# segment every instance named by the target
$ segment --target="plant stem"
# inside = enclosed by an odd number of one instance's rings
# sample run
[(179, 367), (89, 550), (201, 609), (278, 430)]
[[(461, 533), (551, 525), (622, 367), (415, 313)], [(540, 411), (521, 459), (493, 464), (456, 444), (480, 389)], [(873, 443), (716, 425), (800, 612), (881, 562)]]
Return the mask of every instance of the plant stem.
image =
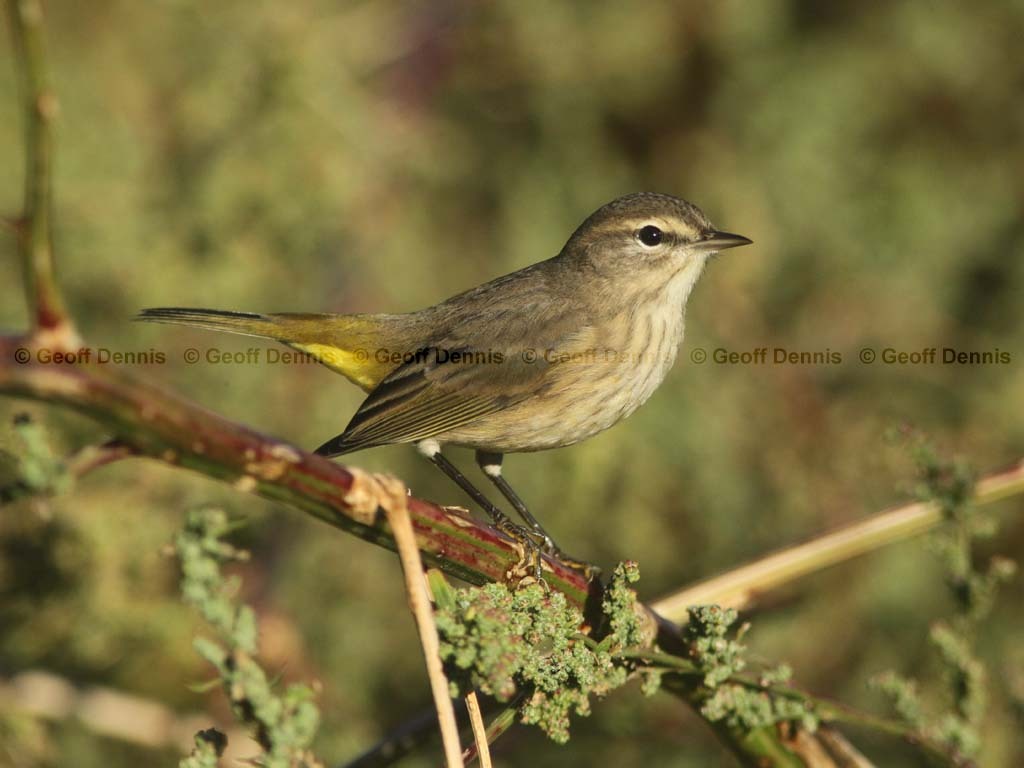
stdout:
[[(748, 675), (736, 674), (729, 677), (726, 682), (778, 696), (804, 702), (823, 722), (842, 723), (865, 728), (896, 737), (908, 743), (917, 745), (937, 763), (958, 766), (962, 764), (945, 749), (928, 737), (903, 724), (824, 699), (819, 698), (796, 687), (785, 685), (764, 685), (758, 680)], [(682, 679), (702, 678), (704, 674), (689, 660), (659, 651), (643, 649), (626, 649), (616, 654), (617, 658), (648, 662), (653, 666), (663, 667)], [(669, 688), (678, 693), (685, 689), (687, 697), (691, 695), (693, 690), (689, 685), (679, 684)]]
[[(492, 744), (512, 727), (515, 723), (519, 706), (522, 702), (522, 696), (518, 696), (496, 715), (486, 729), (484, 736), (484, 743), (488, 745)], [(474, 744), (463, 755), (468, 766), (479, 754), (478, 747)], [(483, 761), (481, 756), (481, 765)]]
[[(392, 549), (396, 548), (386, 518), (378, 513), (366, 493), (365, 472), (335, 463), (211, 413), (110, 365), (55, 366), (36, 363), (34, 354), (24, 365), (14, 361), (18, 348), (32, 349), (32, 341), (17, 337), (0, 337), (0, 394), (26, 397), (75, 409), (100, 421), (137, 454), (233, 483), (237, 489), (282, 502), (370, 542)], [(453, 576), (477, 585), (501, 580), (520, 558), (515, 543), (494, 529), (459, 512), (411, 497), (408, 506), (420, 549), (427, 561)], [(587, 582), (581, 573), (545, 556), (543, 563), (547, 583), (582, 608), (591, 590), (601, 585)]]
[(465, 698), (477, 753), (482, 768), (492, 768), (487, 732), (483, 723), (481, 710), (477, 694), (475, 690), (469, 693)]
[[(407, 493), (403, 484), (393, 477), (373, 478), (381, 487), (380, 499), (387, 497), (387, 502), (382, 504), (393, 532), (404, 575), (408, 599), (418, 630), (441, 732), (447, 768), (464, 768), (457, 723), (447, 680), (440, 656), (440, 644), (418, 547), (407, 507)], [(474, 702), (468, 704), (472, 715)]]
[[(688, 620), (687, 609), (693, 605), (714, 604), (739, 609), (748, 608), (761, 595), (808, 575), (894, 543), (922, 534), (943, 522), (943, 513), (935, 503), (918, 502), (887, 511), (805, 543), (788, 548), (685, 588), (650, 603), (649, 608), (670, 621), (684, 623)], [(993, 503), (1024, 492), (1024, 460), (1008, 471), (987, 477), (978, 482), (972, 503), (979, 506)]]
[(64, 303), (54, 278), (51, 230), (52, 210), (52, 161), (53, 155), (52, 128), (59, 109), (56, 97), (50, 86), (43, 29), (43, 12), (39, 0), (8, 0), (7, 6), (15, 49), (20, 66), (26, 133), (26, 159), (23, 212), (14, 223), (23, 263), (23, 270), (30, 315), (37, 330), (47, 332), (51, 342), (59, 338), (70, 347), (76, 346), (77, 337), (65, 311)]

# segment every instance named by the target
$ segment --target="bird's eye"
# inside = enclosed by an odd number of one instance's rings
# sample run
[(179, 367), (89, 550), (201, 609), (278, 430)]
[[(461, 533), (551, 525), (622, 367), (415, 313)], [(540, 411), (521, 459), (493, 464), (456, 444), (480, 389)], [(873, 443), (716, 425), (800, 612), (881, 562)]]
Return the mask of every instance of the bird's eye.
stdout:
[(660, 244), (664, 238), (664, 234), (661, 229), (653, 225), (647, 225), (638, 230), (636, 235), (642, 244), (648, 247), (654, 247)]

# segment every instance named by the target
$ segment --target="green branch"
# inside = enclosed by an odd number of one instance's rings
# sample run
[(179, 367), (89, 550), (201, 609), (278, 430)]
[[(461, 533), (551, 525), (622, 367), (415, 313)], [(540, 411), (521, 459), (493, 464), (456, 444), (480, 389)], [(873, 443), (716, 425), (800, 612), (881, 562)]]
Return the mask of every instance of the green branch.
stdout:
[(58, 101), (50, 86), (46, 59), (42, 8), (39, 0), (8, 0), (7, 7), (22, 85), (26, 139), (26, 158), (23, 211), (14, 223), (24, 267), (24, 275), (30, 315), (37, 330), (50, 332), (51, 342), (60, 336), (73, 348), (75, 339), (54, 275), (51, 231), (52, 201), (53, 124), (58, 112)]

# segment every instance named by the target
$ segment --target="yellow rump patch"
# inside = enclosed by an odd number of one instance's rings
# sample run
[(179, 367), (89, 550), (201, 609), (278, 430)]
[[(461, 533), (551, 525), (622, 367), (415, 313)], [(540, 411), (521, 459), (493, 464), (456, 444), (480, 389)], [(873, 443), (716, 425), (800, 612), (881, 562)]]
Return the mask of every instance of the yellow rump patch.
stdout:
[(359, 349), (347, 350), (328, 345), (312, 343), (308, 344), (293, 343), (289, 345), (311, 355), (327, 367), (341, 374), (367, 392), (371, 391), (391, 370), (395, 365), (390, 362), (382, 363), (376, 360), (372, 350)]

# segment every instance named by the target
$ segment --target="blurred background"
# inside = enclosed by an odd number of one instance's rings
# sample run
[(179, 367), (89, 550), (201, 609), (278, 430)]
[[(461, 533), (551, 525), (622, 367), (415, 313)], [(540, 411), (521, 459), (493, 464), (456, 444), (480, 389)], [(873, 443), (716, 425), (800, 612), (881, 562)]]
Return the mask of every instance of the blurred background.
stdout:
[[(224, 415), (311, 448), (340, 431), (362, 398), (358, 389), (324, 368), (307, 365), (184, 364), (185, 348), (244, 351), (260, 342), (129, 321), (141, 307), (176, 305), (259, 311), (399, 311), (416, 309), (557, 252), (571, 231), (597, 206), (629, 191), (656, 189), (695, 201), (720, 228), (748, 235), (756, 244), (713, 261), (691, 299), (685, 348), (658, 395), (623, 425), (573, 449), (508, 458), (505, 472), (566, 549), (608, 567), (628, 557), (641, 562), (640, 595), (646, 599), (908, 499), (914, 471), (905, 451), (885, 441), (886, 429), (910, 423), (987, 473), (1024, 456), (1024, 107), (1023, 6), (1014, 0), (980, 4), (782, 0), (587, 2), (227, 2), (47, 2), (52, 75), (61, 101), (56, 178), (59, 273), (74, 315), (92, 347), (166, 353), (166, 363), (140, 372)], [(426, 678), (394, 555), (207, 479), (147, 462), (123, 462), (88, 476), (68, 497), (5, 507), (0, 515), (0, 676), (41, 669), (84, 691), (98, 685), (222, 725), (231, 722), (221, 693), (191, 688), (212, 675), (190, 646), (202, 623), (178, 598), (176, 564), (162, 553), (191, 505), (213, 502), (251, 522), (236, 538), (255, 555), (239, 572), (262, 621), (265, 666), (287, 680), (321, 681), (319, 754), (336, 763), (353, 756), (430, 703)], [(754, 616), (749, 641), (754, 657), (789, 661), (810, 690), (864, 707), (883, 707), (867, 678), (889, 667), (942, 684), (925, 639), (929, 622), (952, 611), (935, 557), (919, 539), (808, 579)], [(706, 729), (669, 695), (645, 699), (632, 687), (599, 704), (562, 749), (527, 727), (510, 732), (496, 749), (500, 765), (719, 765), (730, 760)], [(1017, 577), (978, 639), (993, 676), (983, 765), (1022, 764), (1024, 677), (1022, 587)], [(0, 742), (17, 745), (18, 765), (175, 765), (178, 750), (127, 744), (71, 717), (44, 724), (7, 705), (0, 709)], [(0, 211), (20, 205), (22, 139), (9, 34), (0, 37)], [(351, 457), (358, 466), (397, 473), (421, 496), (450, 504), (467, 501), (410, 448), (390, 446)], [(94, 441), (103, 431), (83, 418), (3, 400), (0, 447), (14, 450), (9, 417), (24, 409), (43, 421), (60, 453)], [(857, 356), (864, 349), (1008, 351), (1010, 362), (990, 365), (864, 365)], [(762, 347), (841, 353), (841, 364), (737, 365), (692, 362), (693, 349), (747, 351)], [(13, 239), (0, 236), (0, 328), (26, 327)], [(1024, 553), (1021, 502), (1001, 506), (1002, 530), (980, 555)], [(889, 741), (858, 739), (883, 766), (916, 764)], [(428, 749), (402, 765), (435, 766), (438, 754)]]

